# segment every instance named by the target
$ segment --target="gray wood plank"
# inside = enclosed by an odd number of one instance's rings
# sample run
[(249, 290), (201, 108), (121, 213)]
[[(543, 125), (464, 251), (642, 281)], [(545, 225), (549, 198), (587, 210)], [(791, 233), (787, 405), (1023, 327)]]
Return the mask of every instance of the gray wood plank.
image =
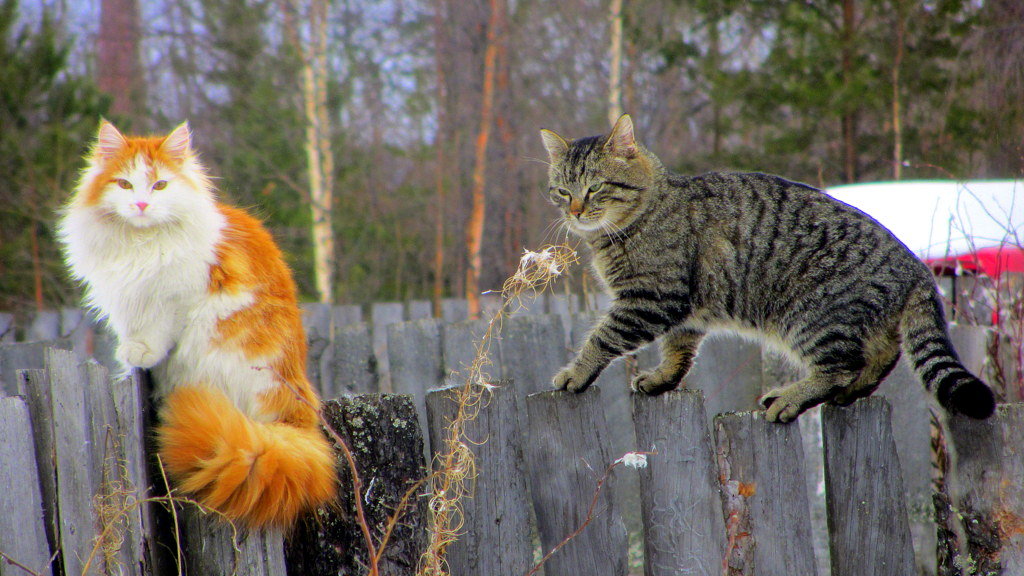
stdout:
[(812, 544), (808, 502), (804, 482), (802, 441), (797, 423), (783, 425), (765, 422), (762, 412), (718, 415), (715, 420), (717, 450), (722, 486), (726, 531), (730, 545), (727, 558), (729, 575), (782, 574), (793, 576), (810, 576), (815, 574), (815, 563)]
[(49, 374), (46, 369), (18, 370), (19, 384), (19, 394), (25, 398), (31, 416), (34, 439), (34, 446), (46, 531), (51, 550), (58, 550), (60, 541), (59, 528), (56, 516), (57, 512), (56, 456), (54, 422)]
[(523, 395), (550, 389), (553, 376), (567, 363), (569, 358), (567, 344), (561, 318), (556, 315), (515, 315), (504, 320), (501, 329), (501, 337), (498, 341), (501, 361), (501, 378), (513, 380), (515, 388)]
[[(585, 522), (600, 479), (613, 460), (608, 453), (606, 427), (598, 388), (593, 387), (580, 394), (552, 391), (529, 395), (526, 400), (529, 423), (529, 437), (525, 447), (533, 502), (543, 552), (547, 553), (563, 542)], [(627, 535), (612, 495), (615, 476), (614, 470), (600, 491), (589, 525), (550, 557), (545, 566), (545, 574), (603, 576), (624, 576), (627, 572)]]
[[(465, 383), (471, 368), (475, 360), (479, 346), (488, 326), (488, 320), (470, 320), (446, 324), (442, 335), (443, 363), (445, 375), (458, 384)], [(485, 372), (496, 380), (500, 378), (500, 361), (498, 345), (492, 341), (489, 353), (491, 364), (485, 368)]]
[(95, 446), (91, 442), (87, 388), (89, 376), (73, 352), (63, 350), (51, 349), (46, 351), (46, 364), (50, 376), (56, 461), (56, 485), (61, 554), (65, 574), (82, 574), (87, 560), (92, 553), (97, 534), (97, 524), (92, 507), (96, 482), (92, 476)]
[(640, 470), (641, 498), (644, 532), (644, 576), (665, 576), (681, 574), (713, 574), (720, 573), (726, 542), (724, 524), (721, 512), (722, 496), (701, 391), (682, 390), (669, 392), (658, 396), (633, 395), (633, 412), (639, 450), (657, 452), (647, 457), (648, 466)]
[(373, 341), (373, 348), (377, 361), (380, 391), (391, 391), (390, 380), (390, 371), (387, 352), (387, 326), (404, 321), (404, 305), (400, 302), (382, 302), (371, 305), (371, 330)]
[(358, 305), (341, 305), (333, 307), (333, 324), (335, 328), (346, 326), (363, 322), (363, 314), (362, 307)]
[(762, 393), (763, 385), (762, 352), (759, 344), (736, 336), (725, 334), (715, 335), (705, 338), (698, 350), (693, 367), (684, 379), (685, 388), (704, 391), (705, 403), (710, 419), (719, 413), (752, 410), (759, 409), (758, 400)]
[(822, 410), (822, 428), (824, 444), (826, 488), (831, 549), (832, 576), (906, 576), (915, 572), (915, 559), (906, 509), (904, 488), (891, 427), (891, 410), (886, 399), (875, 397), (858, 401), (848, 407), (825, 406)]
[[(9, 558), (32, 570), (38, 576), (51, 574), (50, 562), (51, 552), (47, 538), (38, 471), (35, 455), (30, 413), (25, 400), (19, 397), (0, 398), (0, 457), (0, 518), (0, 550)], [(19, 568), (0, 558), (0, 576), (12, 576), (25, 573)]]
[(323, 389), (323, 398), (330, 399), (345, 394), (374, 392), (378, 390), (378, 367), (373, 348), (369, 326), (365, 323), (358, 323), (335, 327), (332, 360), (332, 380)]
[(447, 298), (442, 300), (442, 318), (447, 323), (460, 322), (468, 320), (468, 302), (464, 299), (459, 299)]
[(331, 381), (331, 355), (334, 349), (331, 345), (333, 314), (331, 305), (324, 303), (302, 303), (301, 307), (302, 313), (302, 321), (307, 343), (307, 376), (316, 389), (322, 393), (325, 389), (325, 382)]
[(185, 576), (278, 576), (286, 574), (283, 539), (279, 532), (273, 531), (238, 532), (214, 514), (202, 513), (196, 506), (185, 506), (179, 515), (182, 523)]
[(424, 319), (433, 317), (432, 304), (429, 300), (415, 300), (407, 302), (407, 319), (411, 321), (414, 320)]
[[(371, 532), (377, 539), (406, 492), (427, 474), (423, 454), (423, 437), (410, 396), (391, 394), (363, 394), (324, 402), (323, 414), (330, 428), (343, 438), (352, 451), (362, 486), (363, 509)], [(366, 574), (367, 557), (365, 541), (355, 518), (354, 493), (350, 469), (339, 448), (338, 461), (340, 493), (335, 503), (303, 519), (290, 539), (287, 553), (288, 573), (305, 575)], [(423, 487), (409, 499), (413, 504), (405, 509), (380, 562), (380, 574), (392, 576), (412, 576), (426, 543), (426, 500)]]
[[(522, 438), (513, 390), (504, 382), (486, 396), (476, 418), (465, 424), (464, 433), (474, 457), (477, 475), (472, 482), (473, 496), (462, 501), (464, 523), (461, 530), (464, 535), (448, 548), (447, 561), (452, 575), (522, 576), (533, 566), (533, 554), (525, 464), (522, 452)], [(447, 430), (458, 409), (454, 396), (455, 388), (431, 391), (427, 396), (427, 405), (432, 454), (436, 456), (447, 452)]]
[(119, 454), (122, 460), (120, 477), (126, 489), (133, 491), (137, 506), (127, 512), (125, 523), (131, 530), (126, 542), (121, 546), (125, 564), (132, 567), (135, 574), (152, 574), (158, 562), (155, 557), (156, 541), (156, 524), (154, 504), (143, 502), (153, 495), (147, 464), (149, 460), (145, 448), (146, 433), (144, 424), (149, 408), (146, 395), (149, 385), (146, 374), (140, 370), (133, 370), (130, 376), (111, 382), (114, 416), (113, 424), (120, 439)]
[(0, 312), (0, 344), (7, 344), (14, 343), (16, 339), (16, 325), (15, 318), (12, 314)]
[(59, 312), (51, 310), (45, 310), (36, 312), (25, 334), (25, 341), (49, 341), (61, 338), (60, 321), (60, 316)]
[(439, 387), (443, 377), (442, 365), (441, 320), (427, 318), (418, 320), (388, 325), (388, 349), (391, 372), (392, 389), (396, 393), (411, 395), (416, 409), (421, 429), (426, 431), (427, 427), (425, 400), (427, 391)]
[(45, 353), (48, 348), (70, 349), (70, 343), (64, 340), (15, 343), (0, 345), (0, 382), (2, 395), (15, 395), (18, 380), (16, 371), (26, 369), (42, 369), (45, 365)]

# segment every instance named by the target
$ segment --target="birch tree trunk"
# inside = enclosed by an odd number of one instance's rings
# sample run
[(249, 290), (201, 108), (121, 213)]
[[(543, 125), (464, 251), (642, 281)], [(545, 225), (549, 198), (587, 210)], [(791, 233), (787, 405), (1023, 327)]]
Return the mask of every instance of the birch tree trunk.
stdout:
[(335, 251), (332, 220), (334, 171), (333, 152), (330, 137), (330, 121), (327, 103), (327, 79), (329, 71), (327, 64), (327, 0), (309, 0), (307, 19), (308, 27), (304, 36), (301, 32), (296, 18), (296, 3), (284, 2), (286, 21), (286, 33), (302, 61), (302, 85), (303, 109), (306, 122), (306, 139), (307, 173), (312, 221), (311, 233), (313, 248), (314, 280), (319, 302), (330, 303), (333, 297), (333, 264), (335, 260)]
[(466, 277), (466, 296), (470, 318), (478, 318), (480, 313), (480, 288), (479, 284), (482, 266), (481, 255), (486, 203), (485, 195), (487, 151), (492, 122), (498, 35), (498, 28), (501, 23), (501, 13), (504, 8), (500, 0), (489, 0), (490, 9), (484, 57), (483, 82), (480, 124), (475, 147), (475, 164), (472, 176), (471, 203), (471, 211), (466, 233), (466, 242), (468, 258), (468, 265)]
[(610, 68), (609, 77), (608, 110), (609, 126), (613, 126), (623, 112), (622, 108), (621, 85), (622, 40), (623, 30), (622, 8), (623, 0), (611, 0), (609, 9), (610, 27), (610, 38), (609, 61)]

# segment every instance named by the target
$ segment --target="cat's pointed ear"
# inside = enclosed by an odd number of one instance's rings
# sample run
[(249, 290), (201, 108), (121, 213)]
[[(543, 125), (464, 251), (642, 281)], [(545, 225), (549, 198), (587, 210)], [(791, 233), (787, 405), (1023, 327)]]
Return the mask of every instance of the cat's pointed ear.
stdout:
[(544, 145), (548, 152), (549, 158), (552, 163), (564, 156), (568, 149), (569, 145), (566, 140), (551, 130), (543, 129), (540, 132)]
[(177, 159), (183, 159), (191, 153), (191, 132), (187, 122), (182, 123), (177, 127), (165, 138), (161, 144), (161, 149), (170, 156)]
[(638, 146), (635, 139), (633, 123), (629, 114), (623, 114), (616, 122), (611, 132), (605, 145), (607, 149), (614, 155), (623, 158), (632, 158), (636, 156), (638, 152)]
[(100, 125), (97, 140), (94, 151), (95, 155), (101, 158), (108, 158), (112, 157), (122, 150), (127, 143), (125, 137), (108, 120), (102, 119)]

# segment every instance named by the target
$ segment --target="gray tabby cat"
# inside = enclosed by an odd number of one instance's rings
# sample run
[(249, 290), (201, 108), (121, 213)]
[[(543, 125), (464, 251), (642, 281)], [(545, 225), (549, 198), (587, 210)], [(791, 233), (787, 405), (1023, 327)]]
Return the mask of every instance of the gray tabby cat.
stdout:
[(690, 368), (698, 345), (708, 330), (721, 329), (758, 336), (779, 346), (808, 369), (806, 379), (771, 390), (761, 398), (768, 421), (789, 422), (811, 407), (826, 401), (844, 405), (871, 393), (895, 365), (902, 352), (907, 354), (918, 377), (947, 410), (980, 419), (992, 415), (995, 403), (991, 388), (963, 368), (949, 339), (942, 305), (930, 270), (885, 228), (867, 215), (807, 185), (760, 173), (710, 173), (690, 178), (673, 173), (635, 140), (632, 120), (624, 114), (609, 134), (569, 141), (546, 129), (540, 132), (550, 157), (550, 200), (563, 211), (568, 227), (591, 247), (594, 269), (614, 298), (610, 310), (593, 329), (575, 360), (553, 377), (555, 388), (579, 392), (588, 387), (611, 361), (659, 338), (663, 361), (654, 369), (636, 376), (631, 385), (637, 393), (658, 394), (675, 388)]

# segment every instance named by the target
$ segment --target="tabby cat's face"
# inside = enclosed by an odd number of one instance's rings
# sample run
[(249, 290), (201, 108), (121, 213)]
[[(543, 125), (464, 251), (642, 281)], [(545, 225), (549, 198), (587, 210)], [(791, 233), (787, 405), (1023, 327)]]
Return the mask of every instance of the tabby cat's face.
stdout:
[(569, 229), (579, 234), (604, 233), (612, 236), (629, 224), (642, 209), (653, 177), (652, 166), (633, 138), (632, 124), (628, 116), (623, 116), (609, 135), (584, 138), (568, 142), (553, 132), (544, 129), (542, 136), (550, 157), (549, 180), (549, 200), (562, 211)]

